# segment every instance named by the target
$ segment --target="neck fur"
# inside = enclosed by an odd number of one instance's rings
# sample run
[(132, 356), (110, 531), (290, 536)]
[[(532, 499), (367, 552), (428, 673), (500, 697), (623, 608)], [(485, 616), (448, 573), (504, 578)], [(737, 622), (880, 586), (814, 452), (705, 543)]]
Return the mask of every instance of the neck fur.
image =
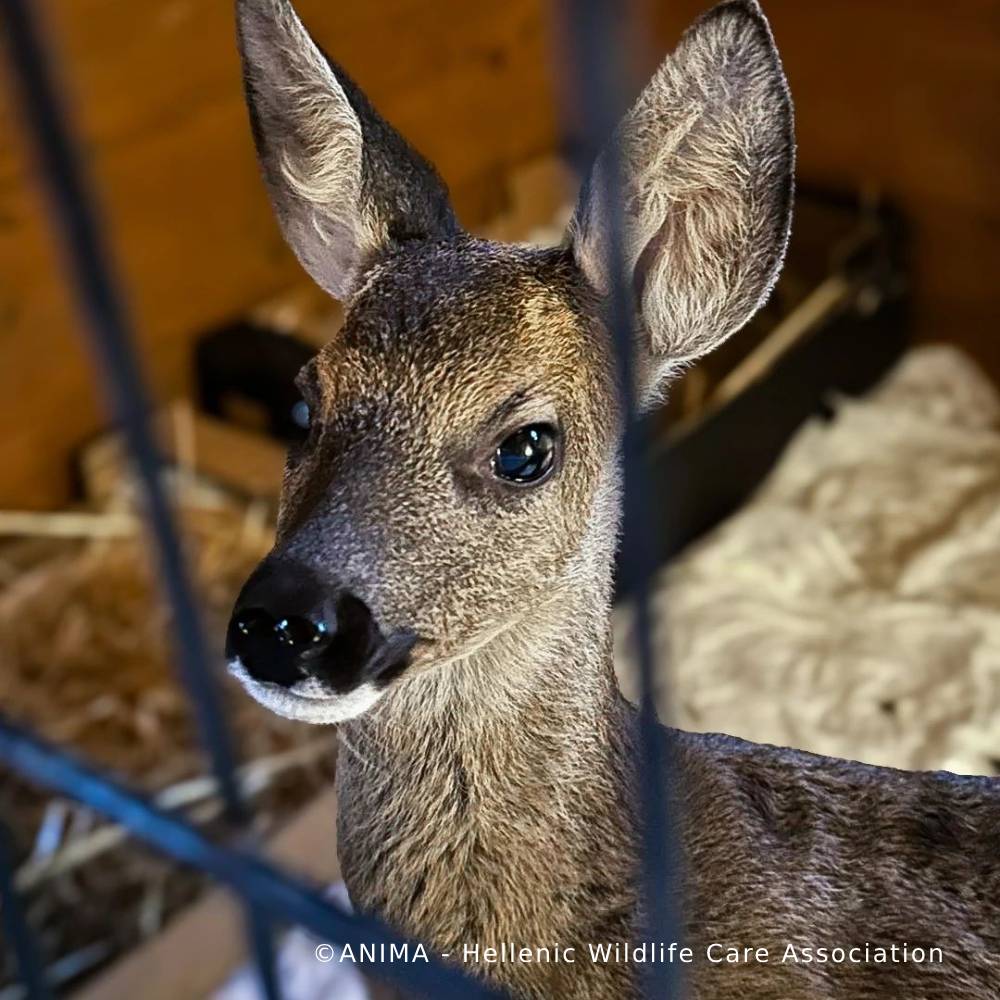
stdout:
[(338, 767), (340, 856), (344, 875), (355, 906), (377, 913), (403, 931), (446, 949), (474, 942), (487, 946), (510, 942), (531, 946), (564, 945), (582, 934), (624, 937), (632, 905), (629, 849), (615, 853), (620, 871), (608, 862), (607, 843), (627, 844), (633, 835), (626, 786), (630, 710), (621, 697), (613, 671), (606, 580), (590, 588), (572, 586), (541, 621), (526, 620), (468, 658), (405, 680), (365, 716), (342, 726)]

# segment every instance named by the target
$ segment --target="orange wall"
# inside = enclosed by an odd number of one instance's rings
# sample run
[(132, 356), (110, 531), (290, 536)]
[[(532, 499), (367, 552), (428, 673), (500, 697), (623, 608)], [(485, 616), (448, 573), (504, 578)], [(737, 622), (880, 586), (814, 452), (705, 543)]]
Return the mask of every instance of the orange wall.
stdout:
[[(52, 0), (45, 5), (76, 106), (150, 371), (162, 395), (184, 387), (191, 338), (206, 327), (235, 315), (278, 289), (304, 279), (274, 226), (257, 171), (244, 112), (230, 2), (197, 0)], [(300, 10), (319, 38), (358, 77), (379, 108), (440, 165), (466, 222), (479, 223), (498, 210), (506, 169), (553, 146), (545, 13), (537, 0), (510, 0), (482, 4), (453, 0), (377, 0), (368, 4), (301, 0)], [(67, 451), (103, 422), (71, 312), (61, 287), (40, 207), (9, 113), (0, 103), (0, 259), (0, 506), (49, 505), (67, 496)]]
[[(274, 227), (256, 172), (241, 96), (229, 3), (190, 0), (49, 0), (47, 7), (75, 102), (150, 370), (162, 395), (183, 389), (192, 336), (303, 278)], [(800, 175), (808, 180), (877, 186), (897, 199), (914, 221), (917, 309), (920, 334), (960, 341), (1000, 377), (1000, 333), (995, 333), (1000, 265), (999, 130), (994, 122), (1000, 95), (1000, 3), (982, 0), (763, 0), (784, 57), (797, 107)], [(508, 168), (555, 148), (548, 5), (539, 0), (370, 0), (364, 4), (299, 0), (304, 18), (395, 124), (440, 166), (466, 223), (475, 226), (501, 207)], [(67, 452), (103, 421), (54, 264), (40, 209), (0, 93), (0, 332), (0, 506), (52, 505), (67, 496)], [(705, 4), (700, 0), (639, 0), (653, 29), (638, 34), (637, 62), (646, 72)]]

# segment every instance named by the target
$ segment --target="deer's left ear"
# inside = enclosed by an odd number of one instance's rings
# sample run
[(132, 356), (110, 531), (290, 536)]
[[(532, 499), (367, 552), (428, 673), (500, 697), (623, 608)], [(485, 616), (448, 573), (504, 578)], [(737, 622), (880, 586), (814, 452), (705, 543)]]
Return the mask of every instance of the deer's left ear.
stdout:
[[(780, 61), (767, 22), (755, 0), (729, 0), (707, 13), (688, 30), (676, 50), (661, 66), (616, 131), (625, 222), (625, 265), (639, 311), (641, 390), (647, 400), (671, 371), (712, 349), (747, 322), (769, 295), (780, 270), (790, 229), (794, 151), (792, 108)], [(596, 291), (609, 290), (606, 256), (607, 149), (599, 157), (582, 192), (567, 236), (577, 261)]]

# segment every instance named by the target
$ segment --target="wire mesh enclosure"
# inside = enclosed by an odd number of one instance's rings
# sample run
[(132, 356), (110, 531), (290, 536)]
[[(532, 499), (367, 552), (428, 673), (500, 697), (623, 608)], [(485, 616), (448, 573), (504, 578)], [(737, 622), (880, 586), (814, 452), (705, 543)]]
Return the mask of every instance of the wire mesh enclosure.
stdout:
[[(24, 124), (34, 141), (37, 165), (71, 285), (98, 374), (124, 436), (142, 491), (150, 538), (158, 558), (159, 579), (172, 611), (175, 661), (218, 786), (231, 834), (225, 844), (210, 839), (189, 822), (0, 715), (0, 759), (21, 775), (59, 794), (83, 802), (180, 864), (194, 866), (232, 890), (242, 902), (262, 994), (275, 1000), (282, 995), (272, 953), (272, 932), (280, 925), (297, 924), (338, 945), (375, 946), (383, 956), (415, 946), (373, 919), (348, 913), (326, 900), (318, 889), (261, 858), (249, 828), (249, 815), (235, 779), (233, 750), (170, 502), (162, 482), (159, 456), (147, 418), (150, 400), (137, 358), (130, 322), (85, 177), (85, 172), (41, 33), (38, 16), (30, 0), (3, 0), (1, 8), (7, 55)], [(636, 612), (635, 645), (641, 680), (640, 735), (636, 782), (641, 794), (642, 858), (641, 939), (669, 942), (679, 941), (675, 868), (664, 742), (655, 716), (648, 587), (655, 565), (651, 548), (644, 541), (652, 529), (643, 469), (646, 445), (642, 423), (629, 419), (623, 446), (625, 514), (618, 583), (631, 596)], [(585, 169), (611, 134), (623, 97), (624, 48), (618, 41), (616, 5), (600, 0), (574, 0), (560, 7), (554, 24), (570, 40), (570, 87), (586, 122), (573, 151)], [(613, 207), (608, 235), (609, 316), (618, 356), (618, 381), (627, 413), (634, 413), (631, 291), (623, 269), (624, 223), (614, 149), (608, 146), (605, 201)], [(0, 889), (5, 927), (29, 996), (39, 998), (51, 995), (38, 950), (15, 890), (11, 857), (4, 831), (0, 828)], [(433, 958), (425, 963), (379, 962), (376, 974), (407, 993), (436, 998), (498, 997), (496, 990)], [(643, 967), (643, 991), (651, 997), (681, 996), (674, 965), (654, 962)]]

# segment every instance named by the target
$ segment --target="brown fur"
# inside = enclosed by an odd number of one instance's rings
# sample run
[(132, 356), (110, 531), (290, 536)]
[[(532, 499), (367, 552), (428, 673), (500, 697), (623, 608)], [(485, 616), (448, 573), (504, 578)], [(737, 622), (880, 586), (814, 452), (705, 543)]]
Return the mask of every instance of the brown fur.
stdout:
[[(317, 280), (347, 300), (345, 327), (299, 378), (314, 418), (311, 437), (290, 454), (275, 552), (361, 597), (386, 632), (404, 627), (420, 635), (412, 662), (386, 685), (365, 684), (346, 694), (309, 688), (308, 719), (340, 722), (340, 861), (354, 903), (461, 960), (463, 945), (576, 947), (577, 961), (471, 966), (523, 997), (613, 1000), (637, 995), (637, 965), (587, 961), (586, 944), (630, 940), (636, 921), (635, 713), (618, 692), (611, 660), (609, 610), (620, 501), (618, 454), (621, 421), (610, 338), (602, 320), (599, 183), (587, 186), (565, 247), (543, 250), (504, 246), (459, 234), (434, 171), (389, 130), (339, 68), (320, 56), (286, 0), (240, 0), (239, 9), (247, 88), (263, 170), (287, 237)], [(712, 736), (665, 731), (683, 862), (684, 941), (695, 953), (685, 972), (693, 1000), (862, 1000), (874, 998), (993, 1000), (1000, 984), (1000, 783), (994, 780), (895, 772)], [(623, 124), (630, 211), (644, 241), (627, 260), (642, 285), (636, 324), (649, 396), (676, 365), (722, 341), (747, 319), (773, 285), (787, 238), (792, 157), (790, 105), (769, 32), (756, 3), (730, 1), (698, 23)], [(489, 474), (491, 450), (511, 430), (540, 420), (559, 426), (562, 444), (556, 475), (534, 490), (504, 486)], [(866, 942), (943, 948), (942, 964), (806, 965), (780, 962), (784, 946), (846, 947)], [(768, 963), (711, 964), (704, 951), (711, 942), (772, 949)], [(306, 718), (295, 691), (245, 679), (252, 693), (277, 711)]]

